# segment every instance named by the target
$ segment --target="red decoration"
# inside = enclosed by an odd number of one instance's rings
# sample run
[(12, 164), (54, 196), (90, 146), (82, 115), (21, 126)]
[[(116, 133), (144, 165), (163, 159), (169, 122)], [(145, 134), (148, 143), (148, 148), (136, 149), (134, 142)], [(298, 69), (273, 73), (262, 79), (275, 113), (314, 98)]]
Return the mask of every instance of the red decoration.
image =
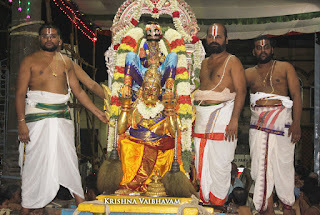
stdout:
[(181, 95), (180, 97), (179, 95), (178, 102), (180, 104), (191, 104), (191, 100), (190, 95)]
[(192, 36), (192, 40), (191, 43), (195, 44), (196, 43), (200, 40), (197, 36)]
[(175, 18), (179, 18), (180, 14), (179, 15), (179, 11), (176, 11), (172, 13), (172, 17)]
[(158, 8), (153, 8), (152, 13), (159, 13), (159, 12)]
[(125, 44), (130, 46), (134, 48), (136, 45), (137, 44), (135, 38), (134, 40), (131, 36), (127, 36), (122, 39), (122, 43), (126, 43)]
[(173, 41), (172, 41), (170, 45), (171, 50), (179, 46), (184, 45), (185, 45), (184, 40), (182, 39), (177, 39)]
[(118, 50), (118, 49), (120, 45), (119, 43), (115, 45), (114, 46), (114, 50)]
[(119, 66), (115, 66), (115, 70), (116, 72), (124, 74), (124, 69), (126, 68)]
[(135, 27), (138, 23), (138, 21), (132, 18), (131, 21), (131, 22)]
[(120, 106), (121, 104), (119, 99), (120, 98), (116, 96), (112, 96), (111, 99), (111, 104), (113, 105)]
[(176, 71), (177, 76), (179, 74), (181, 74), (187, 71), (188, 72), (187, 68), (183, 67), (178, 67)]

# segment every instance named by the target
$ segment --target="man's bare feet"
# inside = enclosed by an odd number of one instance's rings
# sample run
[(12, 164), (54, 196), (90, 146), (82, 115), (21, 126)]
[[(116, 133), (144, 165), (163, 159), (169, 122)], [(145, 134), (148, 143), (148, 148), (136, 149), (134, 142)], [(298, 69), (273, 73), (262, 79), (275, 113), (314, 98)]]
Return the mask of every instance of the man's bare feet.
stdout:
[(33, 215), (44, 215), (45, 213), (45, 208), (33, 209), (24, 208), (22, 207), (20, 211), (20, 215), (30, 215), (28, 214)]
[(45, 213), (45, 208), (38, 208), (40, 209), (35, 209), (31, 211), (30, 215), (44, 215)]
[(22, 207), (20, 211), (20, 215), (29, 215), (30, 211), (28, 208), (24, 208)]
[(74, 193), (75, 201), (77, 206), (81, 203), (85, 201), (83, 198), (75, 194)]
[(273, 207), (273, 196), (271, 195), (268, 199), (268, 205), (266, 210), (262, 212), (260, 212), (261, 214), (266, 215), (275, 215), (275, 213)]

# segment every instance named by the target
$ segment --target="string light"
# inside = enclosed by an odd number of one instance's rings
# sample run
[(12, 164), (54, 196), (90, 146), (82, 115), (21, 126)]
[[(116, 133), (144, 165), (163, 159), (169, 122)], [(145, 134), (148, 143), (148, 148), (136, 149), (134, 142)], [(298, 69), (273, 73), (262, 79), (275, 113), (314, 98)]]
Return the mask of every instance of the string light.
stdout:
[(22, 11), (21, 4), (21, 0), (19, 0), (19, 4), (18, 11), (22, 12), (20, 11)]
[[(58, 0), (53, 0), (56, 6), (60, 8), (60, 9), (70, 20), (70, 21), (74, 23), (77, 28), (87, 37), (93, 42), (96, 42), (97, 40), (96, 34), (86, 26), (86, 24), (78, 17), (77, 16), (75, 12), (69, 6), (65, 4), (63, 0), (60, 0), (60, 3), (65, 7), (63, 8), (57, 1)], [(71, 17), (68, 13), (64, 8), (65, 8), (69, 10), (72, 13), (73, 17)], [(89, 33), (86, 33), (87, 32)]]
[(12, 0), (9, 0), (9, 3), (12, 3)]
[(29, 15), (30, 9), (30, 4), (31, 4), (29, 0), (27, 3), (27, 7), (26, 14), (27, 14), (26, 18), (29, 19), (30, 19), (30, 13)]

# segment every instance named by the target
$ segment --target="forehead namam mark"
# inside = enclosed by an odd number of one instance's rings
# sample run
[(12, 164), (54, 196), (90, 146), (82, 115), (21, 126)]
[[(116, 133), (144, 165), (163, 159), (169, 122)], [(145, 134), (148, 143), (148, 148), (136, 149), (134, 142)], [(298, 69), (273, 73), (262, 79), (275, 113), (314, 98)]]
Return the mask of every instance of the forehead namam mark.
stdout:
[(259, 46), (263, 47), (270, 44), (270, 41), (265, 39), (261, 39), (263, 40), (256, 41), (256, 46)]

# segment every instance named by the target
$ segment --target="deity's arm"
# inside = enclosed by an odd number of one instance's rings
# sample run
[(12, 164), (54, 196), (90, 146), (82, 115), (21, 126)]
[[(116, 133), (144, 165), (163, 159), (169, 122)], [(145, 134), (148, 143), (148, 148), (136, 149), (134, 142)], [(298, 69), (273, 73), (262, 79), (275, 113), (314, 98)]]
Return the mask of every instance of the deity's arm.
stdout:
[(170, 136), (174, 138), (175, 136), (175, 132), (178, 128), (178, 119), (176, 114), (172, 115), (167, 116), (165, 126), (166, 126), (166, 130), (169, 132)]
[(164, 112), (166, 116), (165, 130), (169, 132), (169, 134), (173, 137), (175, 136), (175, 132), (178, 128), (178, 117), (176, 113), (176, 100), (172, 92), (173, 91), (167, 91), (163, 97), (163, 101), (162, 101), (164, 105)]
[(120, 134), (118, 135), (125, 133), (126, 131), (129, 127), (130, 126), (129, 121), (130, 116), (131, 112), (129, 108), (129, 110), (127, 109), (122, 109), (120, 114), (118, 118), (117, 129), (117, 134)]
[(121, 110), (120, 114), (118, 118), (117, 128), (117, 132), (119, 135), (125, 133), (125, 132), (128, 128), (130, 126), (129, 124), (130, 120), (129, 122), (130, 115), (132, 114), (132, 109), (131, 102), (132, 104), (131, 92), (131, 88), (127, 85), (126, 84), (122, 86), (120, 90), (120, 96), (119, 96), (121, 103)]

